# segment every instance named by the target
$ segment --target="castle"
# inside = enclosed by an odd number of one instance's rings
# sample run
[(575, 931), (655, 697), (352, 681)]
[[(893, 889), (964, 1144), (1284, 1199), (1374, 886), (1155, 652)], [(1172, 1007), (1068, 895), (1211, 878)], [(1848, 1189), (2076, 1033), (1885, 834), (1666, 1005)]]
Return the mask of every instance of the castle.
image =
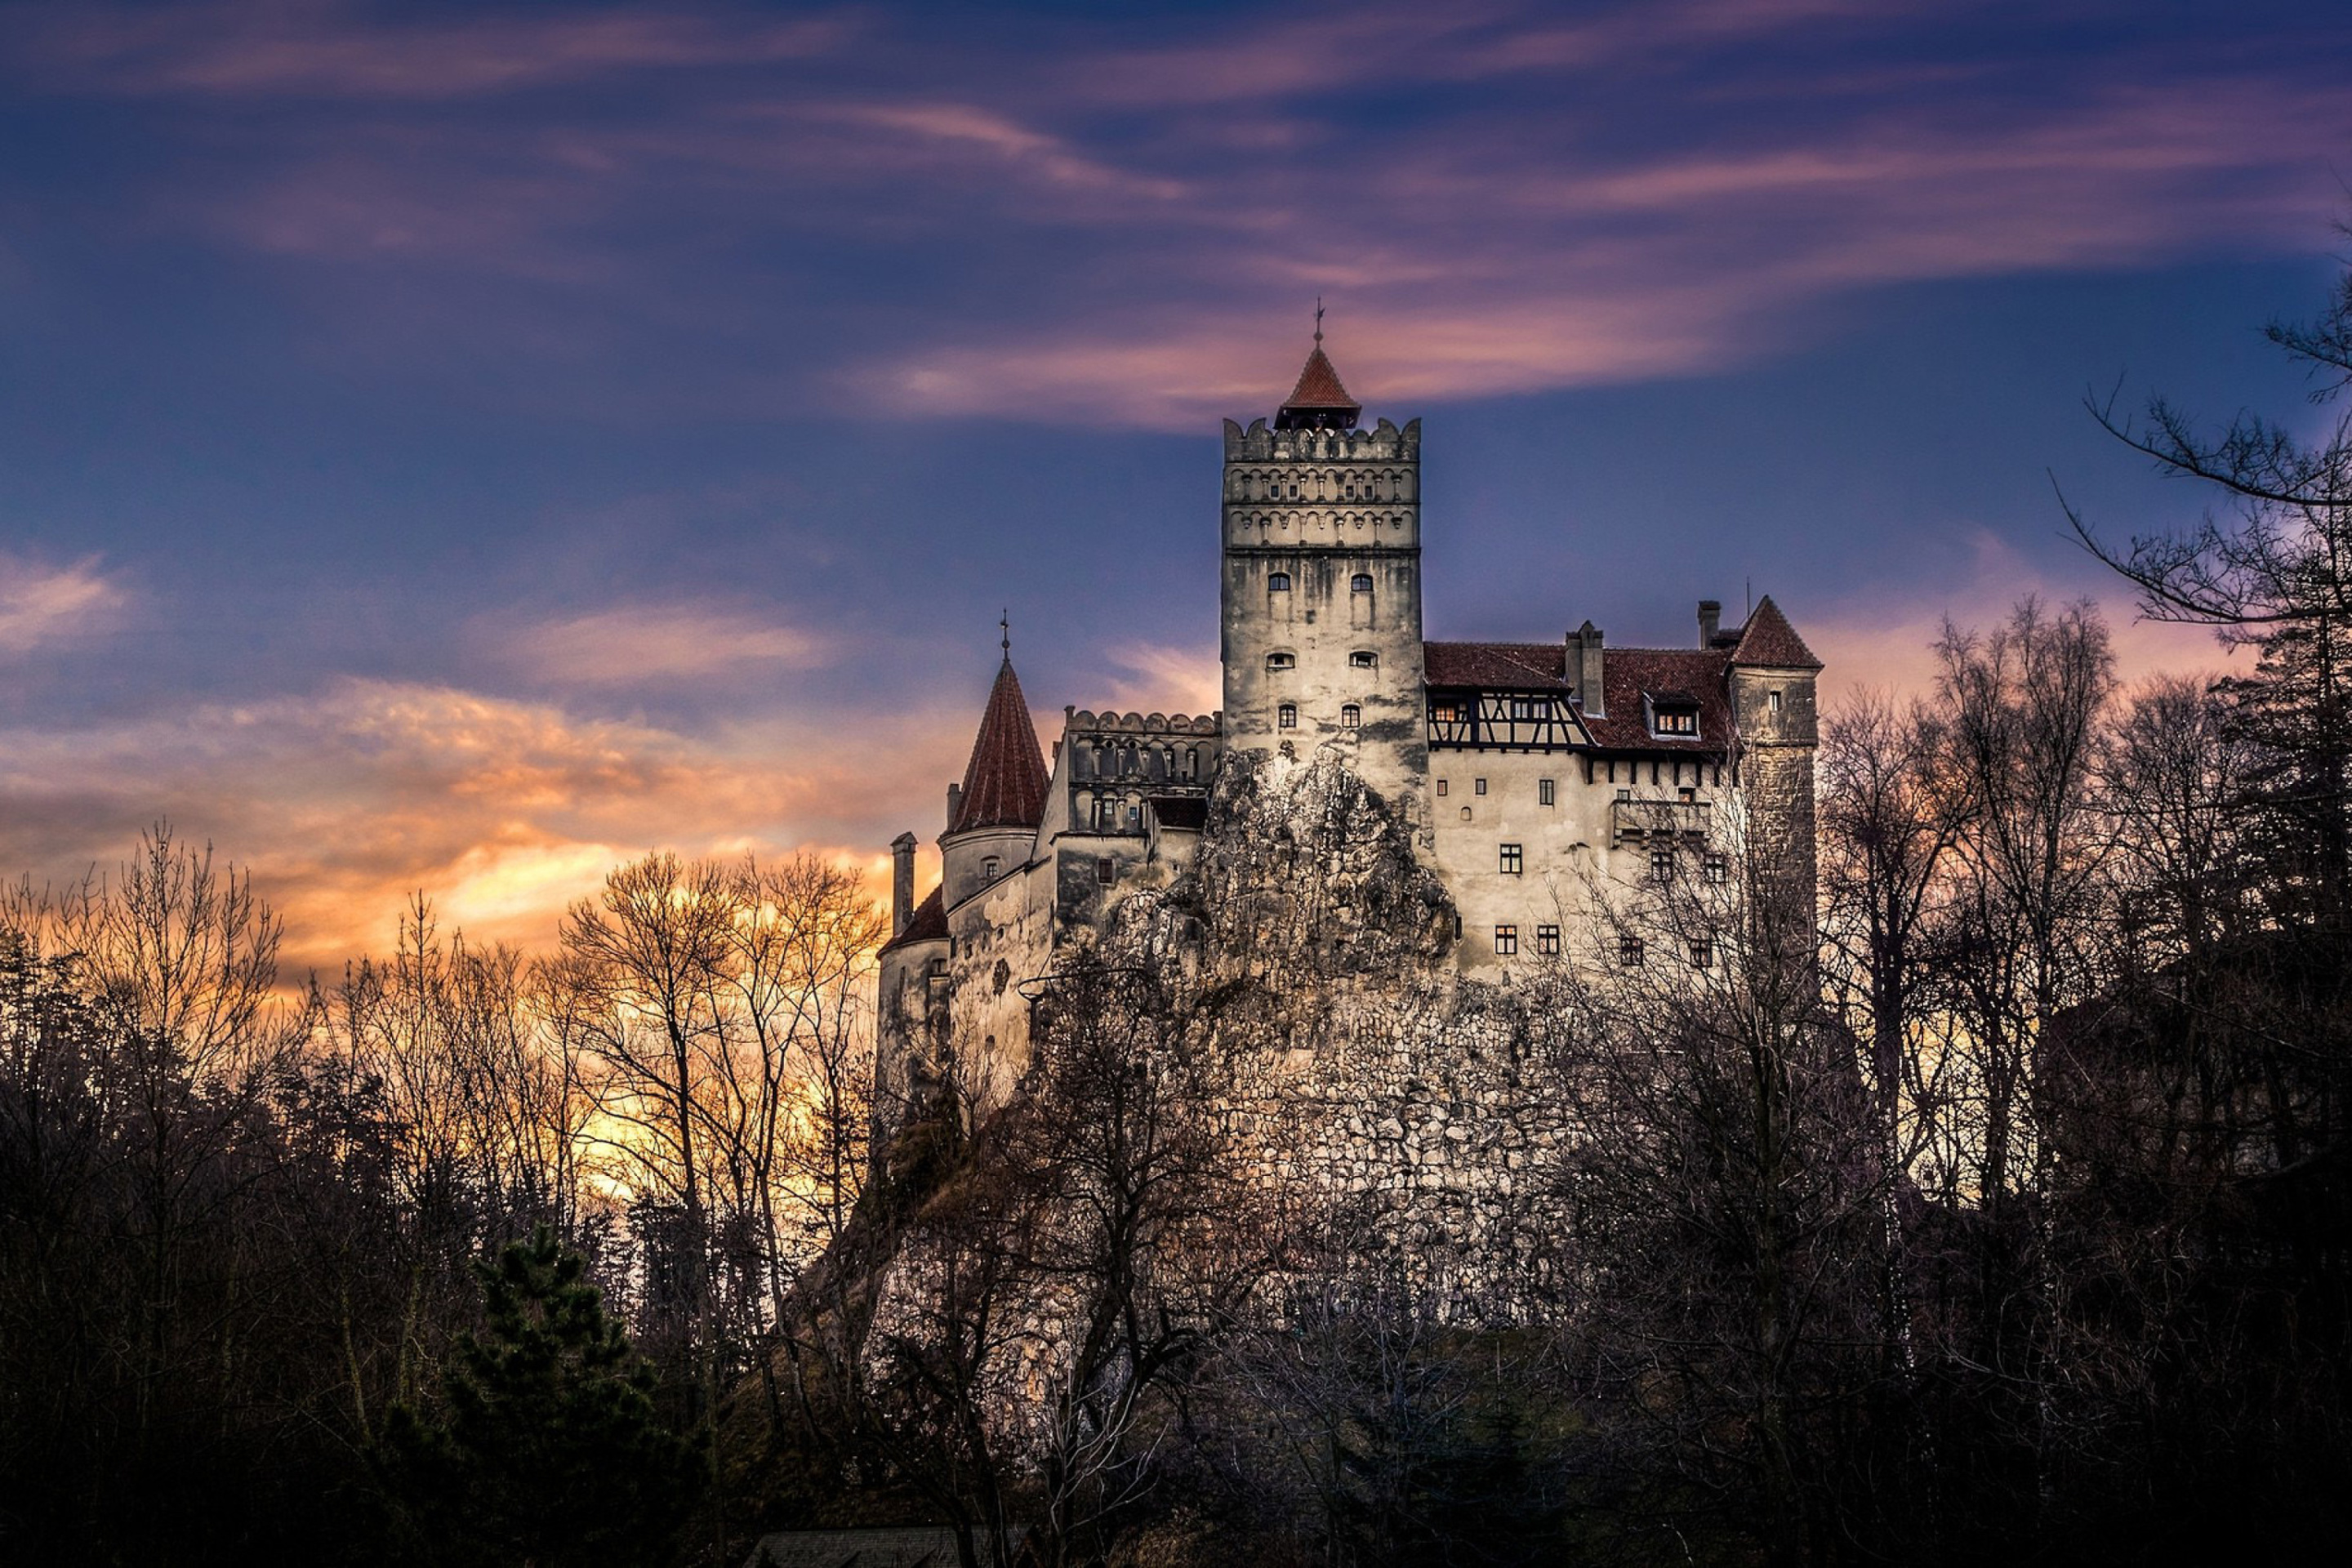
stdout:
[(884, 1092), (905, 1084), (905, 1065), (923, 1032), (1014, 1073), (1027, 1057), (1030, 1001), (1066, 945), (1096, 930), (1124, 892), (1172, 881), (1199, 845), (1221, 759), (1333, 754), (1409, 826), (1415, 857), (1442, 880), (1455, 910), (1452, 961), (1463, 976), (1506, 983), (1513, 968), (1581, 953), (1612, 963), (1709, 963), (1706, 942), (1676, 954), (1645, 954), (1622, 936), (1601, 955), (1593, 890), (1680, 873), (1722, 880), (1735, 853), (1768, 861), (1783, 885), (1812, 889), (1816, 658), (1768, 595), (1741, 626), (1722, 626), (1718, 603), (1700, 602), (1694, 647), (1611, 647), (1590, 618), (1555, 643), (1424, 642), (1421, 574), (1420, 419), (1364, 428), (1318, 333), (1297, 386), (1271, 422), (1225, 423), (1222, 527), (1222, 711), (1200, 717), (1068, 709), (1048, 769), (1006, 646), (961, 784), (949, 785), (940, 886), (914, 900), (914, 835), (894, 842), (893, 936), (880, 954), (879, 1068)]

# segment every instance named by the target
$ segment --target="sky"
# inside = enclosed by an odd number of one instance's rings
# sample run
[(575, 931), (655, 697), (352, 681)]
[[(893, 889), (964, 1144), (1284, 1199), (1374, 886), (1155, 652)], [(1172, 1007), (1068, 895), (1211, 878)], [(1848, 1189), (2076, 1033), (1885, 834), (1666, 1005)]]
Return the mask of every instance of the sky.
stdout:
[(824, 851), (877, 868), (900, 829), (935, 837), (996, 666), (999, 614), (1048, 741), (1065, 705), (1196, 712), (1215, 704), (1219, 421), (1269, 416), (1297, 375), (1321, 299), (1331, 356), (1368, 416), (1424, 419), (1424, 588), (1431, 637), (1550, 640), (1590, 616), (1617, 643), (1682, 645), (1699, 598), (1771, 594), (1828, 664), (1831, 691), (1919, 689), (1940, 624), (1985, 625), (2024, 592), (2101, 601), (2129, 675), (2218, 661), (2206, 633), (2149, 625), (2066, 531), (2060, 490), (2114, 538), (2193, 524), (2208, 501), (2102, 435), (2084, 398), (2319, 418), (2261, 328), (2315, 312), (2352, 241), (2352, 7), (2284, 1), (1886, 5), (1875, 0), (971, 5), (0, 2), (0, 874), (55, 881), (114, 866), (157, 818), (244, 866), (286, 917), (294, 973), (388, 946), (404, 894), (422, 889), (472, 936), (545, 944), (563, 907), (635, 854)]

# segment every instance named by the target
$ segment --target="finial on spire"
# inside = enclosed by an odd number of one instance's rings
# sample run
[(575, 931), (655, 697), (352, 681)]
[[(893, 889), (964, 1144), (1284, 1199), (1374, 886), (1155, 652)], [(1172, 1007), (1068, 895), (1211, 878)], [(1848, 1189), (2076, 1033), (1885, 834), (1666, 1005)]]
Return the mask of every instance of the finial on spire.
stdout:
[(1004, 658), (1009, 661), (1010, 640), (1009, 636), (1009, 606), (1003, 611), (1000, 617), (1001, 645)]
[(1323, 340), (1322, 323), (1325, 313), (1325, 309), (1322, 298), (1318, 295), (1316, 307), (1314, 342), (1319, 346)]

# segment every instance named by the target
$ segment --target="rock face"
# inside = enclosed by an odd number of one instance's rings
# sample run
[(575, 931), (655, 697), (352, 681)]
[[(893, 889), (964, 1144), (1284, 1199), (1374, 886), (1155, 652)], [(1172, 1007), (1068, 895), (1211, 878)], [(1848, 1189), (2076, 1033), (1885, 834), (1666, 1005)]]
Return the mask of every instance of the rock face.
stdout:
[(1255, 977), (1279, 984), (1413, 976), (1445, 956), (1452, 940), (1454, 908), (1441, 880), (1416, 859), (1410, 826), (1328, 748), (1303, 762), (1286, 753), (1236, 753), (1226, 760), (1211, 797), (1208, 826), (1187, 875), (1171, 889), (1168, 901), (1194, 908), (1204, 929), (1209, 969), (1226, 978)]
[(1551, 991), (1541, 975), (1508, 989), (1465, 979), (1450, 961), (1455, 914), (1442, 882), (1414, 857), (1411, 826), (1329, 749), (1309, 758), (1228, 756), (1216, 784), (1205, 832), (1189, 869), (1164, 888), (1130, 891), (1111, 912), (1090, 952), (1113, 969), (1149, 969), (1165, 985), (1171, 1008), (1193, 1010), (1241, 1064), (1220, 1115), (1235, 1164), (1322, 1245), (1468, 1319), (1511, 1318), (1534, 1309), (1559, 1282), (1539, 1224), (1566, 1131), (1543, 1052), (1529, 1048), (1546, 1028)]

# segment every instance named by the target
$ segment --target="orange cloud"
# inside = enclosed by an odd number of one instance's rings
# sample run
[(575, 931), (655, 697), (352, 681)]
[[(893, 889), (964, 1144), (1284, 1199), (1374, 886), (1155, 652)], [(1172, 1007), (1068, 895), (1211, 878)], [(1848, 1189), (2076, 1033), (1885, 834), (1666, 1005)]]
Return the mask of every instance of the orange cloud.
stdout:
[(960, 768), (971, 715), (940, 709), (912, 709), (850, 733), (815, 721), (771, 720), (706, 737), (648, 724), (576, 717), (558, 706), (413, 683), (341, 678), (317, 692), (72, 728), (18, 727), (0, 732), (0, 867), (57, 882), (116, 864), (143, 826), (168, 816), (188, 840), (211, 840), (223, 857), (245, 866), (289, 923), (288, 972), (337, 971), (347, 958), (385, 943), (403, 899), (422, 889), (473, 936), (545, 945), (568, 902), (591, 894), (613, 864), (659, 847), (691, 855), (780, 854), (812, 846), (859, 866), (880, 890), (873, 865), (894, 833), (936, 817), (935, 784)]

